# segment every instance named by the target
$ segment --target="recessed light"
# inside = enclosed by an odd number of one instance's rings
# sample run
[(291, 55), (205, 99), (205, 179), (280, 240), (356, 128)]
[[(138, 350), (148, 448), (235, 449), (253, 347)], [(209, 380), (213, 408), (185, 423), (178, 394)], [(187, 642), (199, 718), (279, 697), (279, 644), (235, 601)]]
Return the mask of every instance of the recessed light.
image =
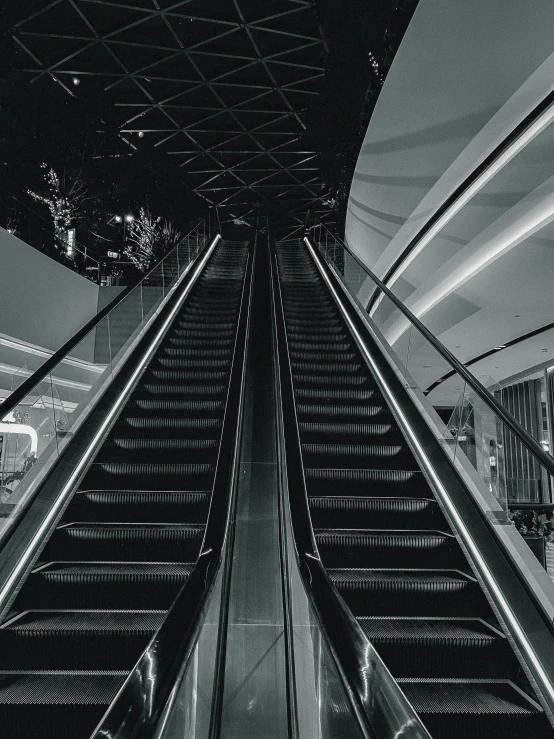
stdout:
[(80, 79), (77, 77), (73, 77), (72, 80), (73, 84), (76, 86), (80, 85)]

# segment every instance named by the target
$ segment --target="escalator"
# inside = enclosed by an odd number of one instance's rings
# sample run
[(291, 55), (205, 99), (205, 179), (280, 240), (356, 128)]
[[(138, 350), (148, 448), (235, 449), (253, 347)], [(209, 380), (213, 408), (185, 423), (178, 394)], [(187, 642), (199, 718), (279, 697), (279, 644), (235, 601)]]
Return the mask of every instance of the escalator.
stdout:
[(368, 639), (380, 655), (432, 737), (505, 737), (511, 739), (551, 737), (554, 733), (482, 589), (354, 339), (304, 244), (288, 242), (277, 248), (277, 263), (302, 461), (312, 527), (321, 560), (330, 579)]
[(220, 242), (171, 325), (58, 523), (28, 575), (0, 629), (0, 724), (3, 737), (88, 738), (113, 700), (190, 575), (199, 554), (209, 512), (248, 258), (247, 242)]

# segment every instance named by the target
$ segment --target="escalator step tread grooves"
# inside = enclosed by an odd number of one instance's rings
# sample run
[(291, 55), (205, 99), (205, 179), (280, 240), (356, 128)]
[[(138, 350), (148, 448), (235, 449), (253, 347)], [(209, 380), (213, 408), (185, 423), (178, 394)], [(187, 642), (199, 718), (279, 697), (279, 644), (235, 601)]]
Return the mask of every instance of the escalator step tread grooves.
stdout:
[(113, 671), (76, 673), (73, 671), (30, 674), (20, 675), (16, 673), (9, 673), (0, 671), (0, 704), (33, 706), (40, 705), (62, 705), (66, 706), (79, 705), (108, 705), (112, 701), (127, 674), (120, 671)]
[(466, 739), (552, 737), (552, 728), (521, 675), (519, 665), (434, 497), (374, 379), (302, 240), (277, 244), (277, 259), (310, 515), (320, 555), (331, 580), (399, 683), (434, 739)]
[[(220, 242), (174, 319), (155, 354), (45, 546), (0, 629), (0, 720), (3, 736), (60, 739), (89, 736), (152, 637), (163, 622), (174, 599), (192, 571), (201, 546), (208, 515), (248, 255), (247, 242)], [(129, 333), (124, 315), (112, 333), (124, 339)]]

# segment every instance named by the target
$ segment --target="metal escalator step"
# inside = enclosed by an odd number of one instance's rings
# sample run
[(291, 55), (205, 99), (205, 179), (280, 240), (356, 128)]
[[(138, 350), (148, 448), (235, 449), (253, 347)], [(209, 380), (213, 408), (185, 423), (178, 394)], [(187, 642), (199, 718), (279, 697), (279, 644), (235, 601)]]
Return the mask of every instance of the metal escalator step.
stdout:
[(330, 496), (320, 497), (312, 497), (308, 498), (312, 523), (315, 528), (337, 527), (342, 528), (359, 528), (361, 524), (368, 528), (385, 528), (393, 523), (395, 529), (411, 529), (438, 528), (442, 530), (449, 530), (446, 523), (435, 500), (419, 498), (395, 498)]
[(192, 571), (193, 563), (97, 562), (50, 562), (35, 569), (26, 582), (15, 603), (16, 607), (26, 610), (43, 609), (131, 609), (135, 610), (152, 609), (168, 609), (182, 586)]
[(339, 442), (343, 444), (357, 444), (361, 441), (374, 441), (389, 444), (406, 444), (397, 426), (392, 423), (358, 423), (324, 422), (300, 422), (298, 426), (302, 443), (328, 443)]
[(205, 347), (208, 351), (214, 348), (220, 349), (222, 347), (227, 347), (231, 348), (234, 342), (233, 337), (223, 338), (218, 337), (216, 338), (189, 339), (171, 335), (171, 332), (167, 337), (167, 342), (172, 345), (177, 347), (194, 348)]
[(398, 681), (404, 693), (422, 720), (432, 736), (453, 739), (491, 739), (498, 736), (504, 739), (540, 739), (552, 736), (552, 729), (540, 706), (528, 697), (509, 680), (442, 680), (426, 678), (405, 678)]
[(495, 678), (514, 679), (517, 673), (517, 662), (504, 635), (481, 619), (435, 618), (392, 618), (364, 617), (357, 620), (367, 637), (377, 650), (394, 677)]
[(309, 495), (336, 495), (372, 497), (383, 497), (387, 495), (394, 497), (405, 497), (428, 498), (431, 493), (421, 470), (361, 469), (341, 469), (309, 468), (305, 471), (308, 484)]
[(367, 568), (435, 568), (439, 562), (441, 567), (454, 569), (467, 567), (467, 563), (453, 534), (437, 531), (391, 529), (387, 530), (347, 529), (334, 529), (314, 530), (317, 545), (325, 567), (338, 568), (358, 567)]
[(339, 467), (373, 468), (377, 466), (386, 467), (390, 469), (400, 469), (413, 467), (415, 463), (411, 452), (407, 446), (387, 444), (340, 444), (318, 443), (302, 443), (302, 449), (305, 465), (320, 468), (330, 467), (335, 468)]
[(127, 416), (120, 419), (114, 428), (113, 434), (117, 434), (119, 429), (162, 430), (172, 429), (176, 430), (189, 429), (209, 429), (220, 428), (222, 423), (221, 418), (208, 418), (202, 417), (198, 418), (176, 417), (153, 417), (147, 416)]
[(111, 490), (81, 490), (76, 493), (66, 511), (64, 520), (93, 521), (109, 521), (122, 520), (128, 522), (178, 522), (205, 523), (208, 513), (211, 494), (206, 492)]
[(165, 369), (153, 367), (146, 370), (149, 377), (159, 380), (181, 382), (185, 383), (193, 381), (197, 381), (203, 384), (208, 383), (212, 383), (226, 380), (228, 375), (228, 371), (218, 371), (204, 370), (200, 371), (188, 370), (179, 370)]
[(333, 374), (342, 372), (351, 373), (356, 373), (363, 369), (361, 363), (355, 363), (341, 362), (336, 364), (332, 364), (327, 362), (299, 362), (292, 360), (291, 364), (293, 376), (297, 373), (311, 372), (316, 373)]
[(304, 304), (300, 307), (289, 303), (288, 301), (284, 301), (285, 316), (287, 320), (303, 319), (306, 315), (308, 311), (310, 315), (325, 319), (333, 319), (337, 317), (337, 310), (329, 303), (323, 303), (323, 301), (319, 301), (315, 304), (309, 305)]
[(309, 341), (303, 342), (301, 341), (289, 340), (289, 347), (294, 351), (309, 351), (332, 352), (347, 351), (351, 349), (353, 345), (349, 342), (340, 342), (324, 343), (320, 341)]
[(7, 739), (21, 739), (25, 737), (36, 739), (73, 739), (90, 735), (119, 690), (127, 675), (126, 671), (68, 671), (23, 672), (7, 671), (0, 672), (0, 704), (2, 708), (2, 738)]
[(197, 384), (192, 385), (182, 384), (156, 383), (145, 383), (140, 385), (135, 392), (135, 396), (137, 395), (143, 397), (146, 395), (165, 396), (172, 399), (176, 396), (220, 396), (225, 394), (227, 388), (222, 384), (207, 384), (203, 385)]
[(331, 568), (327, 570), (331, 580), (356, 616), (465, 616), (477, 618), (485, 617), (490, 614), (487, 602), (475, 579), (460, 571), (443, 569), (409, 569)]
[(343, 375), (307, 374), (296, 374), (294, 377), (294, 382), (313, 386), (316, 385), (328, 385), (342, 387), (349, 385), (354, 386), (360, 386), (369, 384), (367, 376), (361, 375)]
[(133, 462), (139, 460), (143, 463), (147, 462), (186, 463), (215, 463), (217, 459), (218, 441), (214, 439), (204, 439), (173, 437), (168, 438), (134, 437), (127, 438), (117, 435), (106, 442), (95, 459), (95, 463), (102, 462)]
[(172, 335), (181, 338), (204, 338), (209, 337), (213, 339), (214, 343), (216, 343), (218, 339), (226, 339), (234, 337), (235, 331), (233, 330), (221, 330), (223, 329), (213, 330), (206, 327), (202, 329), (190, 329), (178, 328), (172, 329)]
[(221, 412), (225, 409), (223, 400), (200, 400), (196, 399), (188, 400), (164, 399), (145, 399), (139, 398), (130, 402), (127, 406), (149, 412), (188, 412), (192, 411), (199, 412)]
[(296, 326), (298, 327), (291, 327), (287, 329), (287, 334), (298, 339), (308, 338), (316, 336), (320, 336), (324, 337), (333, 336), (341, 337), (342, 341), (346, 339), (347, 335), (343, 326), (318, 326), (302, 327)]
[(159, 610), (133, 611), (129, 610), (115, 611), (99, 611), (81, 610), (77, 611), (25, 611), (4, 624), (0, 629), (0, 669), (8, 669), (16, 660), (19, 670), (61, 670), (74, 669), (78, 664), (80, 670), (130, 670), (154, 633), (159, 629), (167, 612)]
[(155, 364), (165, 368), (182, 369), (200, 369), (210, 371), (222, 368), (230, 366), (231, 358), (221, 359), (212, 359), (208, 358), (198, 359), (189, 359), (185, 357), (170, 357), (158, 356), (155, 360)]
[(182, 562), (194, 561), (198, 556), (205, 528), (202, 524), (148, 523), (110, 523), (79, 522), (75, 523), (63, 523), (57, 527), (41, 555), (43, 560), (65, 561), (90, 559), (94, 561), (133, 561)]
[(341, 389), (319, 388), (296, 388), (294, 397), (306, 399), (320, 399), (325, 400), (328, 405), (333, 401), (345, 401), (354, 400), (359, 401), (368, 400), (375, 397), (378, 393), (377, 389), (370, 388), (366, 389)]
[(186, 345), (181, 347), (169, 346), (164, 346), (161, 350), (163, 354), (172, 357), (186, 357), (192, 359), (199, 359), (210, 360), (220, 358), (229, 358), (231, 354), (230, 349), (220, 348), (216, 347), (210, 348), (192, 348)]
[(209, 332), (223, 330), (228, 331), (232, 331), (236, 330), (236, 323), (210, 320), (206, 316), (206, 320), (200, 320), (185, 316), (176, 320), (172, 326), (189, 330), (194, 329), (198, 329), (205, 330)]
[(210, 490), (215, 470), (215, 464), (197, 463), (168, 463), (114, 462), (94, 462), (85, 478), (87, 487), (110, 489), (116, 486), (120, 486), (127, 489), (131, 488), (140, 489), (178, 490), (180, 486), (184, 490)]
[(324, 352), (300, 350), (291, 349), (290, 354), (293, 359), (293, 362), (298, 362), (304, 360), (311, 364), (316, 362), (323, 361), (333, 363), (349, 362), (350, 361), (356, 359), (357, 355), (353, 352)]
[(298, 317), (286, 316), (286, 322), (288, 327), (293, 331), (303, 330), (304, 329), (311, 332), (315, 326), (317, 333), (325, 332), (327, 329), (335, 327), (344, 327), (344, 323), (337, 317), (326, 317), (318, 316), (316, 319), (308, 317), (313, 313), (311, 311), (306, 311), (304, 317)]
[(388, 422), (392, 422), (393, 417), (387, 406), (383, 403), (375, 403), (359, 405), (342, 404), (312, 403), (297, 403), (297, 410), (299, 417), (311, 416), (320, 417), (324, 417), (332, 419), (337, 418), (341, 418), (351, 422), (352, 420), (384, 417)]

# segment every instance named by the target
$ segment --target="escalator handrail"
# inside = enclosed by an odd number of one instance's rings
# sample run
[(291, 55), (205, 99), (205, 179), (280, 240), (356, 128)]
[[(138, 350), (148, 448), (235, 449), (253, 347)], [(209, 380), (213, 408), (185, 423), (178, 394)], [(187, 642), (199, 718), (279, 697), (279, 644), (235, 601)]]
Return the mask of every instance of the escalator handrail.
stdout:
[[(158, 259), (151, 268), (141, 276), (138, 282), (126, 287), (103, 308), (76, 332), (35, 371), (0, 404), (0, 420), (17, 407), (30, 393), (96, 326), (152, 274), (166, 258), (170, 257), (199, 226), (206, 219), (203, 219), (184, 236), (175, 247)], [(210, 241), (212, 234), (207, 234), (206, 244)]]
[[(349, 256), (353, 258), (380, 290), (390, 299), (406, 318), (425, 338), (441, 356), (464, 380), (487, 406), (496, 414), (521, 443), (546, 469), (550, 475), (554, 475), (554, 459), (508, 410), (495, 398), (493, 394), (478, 381), (471, 373), (450, 351), (360, 259), (352, 252), (344, 242), (333, 234), (331, 234)], [(306, 235), (303, 239), (315, 249), (318, 245)], [(325, 224), (320, 224), (325, 228)]]
[(405, 436), (449, 523), (459, 539), (477, 577), (505, 628), (527, 676), (535, 689), (550, 722), (554, 725), (554, 625), (551, 615), (540, 601), (527, 574), (533, 575), (533, 556), (521, 539), (521, 544), (529, 554), (529, 573), (522, 570), (520, 562), (514, 559), (514, 553), (499, 534), (500, 527), (494, 523), (472, 494), (452, 459), (434, 435), (404, 384), (385, 356), (372, 333), (371, 325), (336, 273), (310, 243), (308, 250), (335, 303), (339, 308), (400, 428)]
[[(321, 560), (311, 523), (293, 385), (276, 253), (274, 247), (272, 266), (272, 285), (278, 364), (284, 449), (280, 455), (284, 461), (289, 492), (289, 502), (296, 555), (300, 571), (308, 596), (325, 634), (338, 671), (364, 737), (373, 739), (377, 735), (385, 739), (401, 736), (407, 739), (430, 739), (428, 732), (371, 644), (348, 607), (331, 582)], [(377, 700), (379, 691), (386, 697), (384, 701)]]
[[(246, 374), (246, 354), (251, 316), (253, 261), (253, 255), (249, 253), (242, 294), (237, 335), (234, 350), (212, 496), (205, 532), (200, 553), (189, 577), (180, 590), (162, 625), (150, 642), (92, 735), (90, 739), (150, 739), (155, 733), (159, 719), (173, 691), (177, 689), (179, 677), (193, 653), (202, 614), (205, 610), (214, 587), (216, 578), (232, 539), (233, 513), (239, 472), (239, 461)], [(229, 591), (223, 582), (223, 592)]]

